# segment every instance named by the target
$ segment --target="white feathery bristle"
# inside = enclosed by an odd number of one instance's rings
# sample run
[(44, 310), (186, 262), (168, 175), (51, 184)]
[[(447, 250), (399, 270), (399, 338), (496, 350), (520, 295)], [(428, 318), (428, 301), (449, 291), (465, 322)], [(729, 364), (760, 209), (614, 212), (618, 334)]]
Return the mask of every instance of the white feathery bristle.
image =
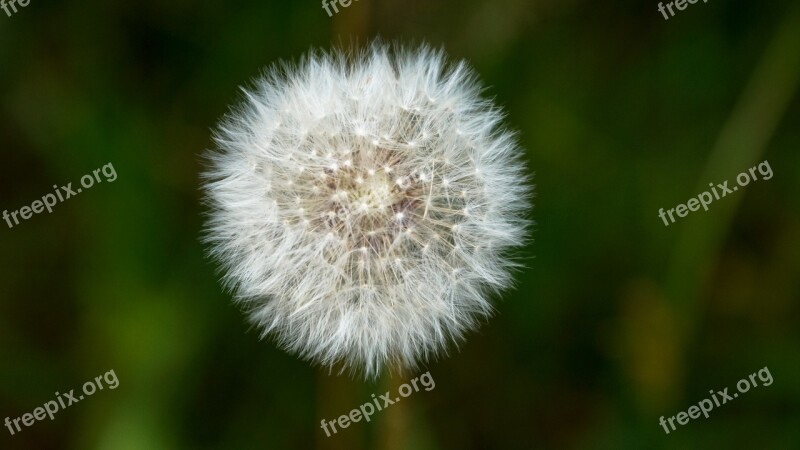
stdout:
[(210, 166), (204, 175), (206, 193), (211, 209), (205, 235), (212, 255), (224, 266), (226, 284), (266, 336), (273, 336), (282, 347), (329, 368), (336, 365), (375, 377), (386, 365), (409, 369), (443, 351), (492, 313), (488, 295), (510, 285), (514, 262), (507, 253), (525, 240), (530, 188), (515, 136), (501, 127), (502, 112), (480, 96), (481, 87), (465, 62), (449, 66), (443, 52), (423, 47), (413, 50), (376, 44), (361, 52), (310, 53), (299, 65), (276, 65), (244, 92), (244, 102), (221, 121), (214, 138), (219, 148), (208, 153)]

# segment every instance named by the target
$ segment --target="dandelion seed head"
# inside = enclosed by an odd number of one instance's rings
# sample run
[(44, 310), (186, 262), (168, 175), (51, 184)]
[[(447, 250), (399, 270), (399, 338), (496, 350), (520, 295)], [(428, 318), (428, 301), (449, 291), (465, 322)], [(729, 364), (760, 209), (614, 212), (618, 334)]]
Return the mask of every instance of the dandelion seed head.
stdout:
[(515, 137), (501, 126), (502, 112), (480, 96), (481, 87), (466, 63), (448, 64), (443, 52), (427, 48), (409, 49), (373, 44), (369, 49), (350, 54), (340, 51), (309, 54), (299, 65), (274, 67), (244, 91), (244, 101), (222, 120), (215, 133), (216, 149), (208, 153), (210, 164), (204, 175), (204, 186), (211, 208), (205, 234), (212, 256), (219, 260), (224, 270), (224, 281), (266, 337), (271, 335), (283, 348), (324, 366), (337, 365), (375, 377), (387, 365), (409, 368), (442, 352), (492, 313), (489, 293), (509, 287), (515, 262), (507, 254), (523, 242), (530, 189)]

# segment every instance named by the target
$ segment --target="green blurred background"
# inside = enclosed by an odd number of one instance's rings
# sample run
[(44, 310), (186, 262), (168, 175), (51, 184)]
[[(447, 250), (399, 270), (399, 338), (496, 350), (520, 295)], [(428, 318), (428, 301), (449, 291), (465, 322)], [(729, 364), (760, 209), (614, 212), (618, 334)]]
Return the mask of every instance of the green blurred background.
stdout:
[[(17, 417), (113, 368), (121, 383), (12, 436), (0, 427), (0, 449), (347, 449), (800, 449), (800, 154), (800, 101), (800, 10), (794, 1), (700, 1), (665, 22), (654, 1), (620, 1), (613, 4), (573, 0), (359, 0), (330, 19), (317, 1), (129, 2), (33, 0), (10, 18), (0, 11), (0, 209), (15, 210), (111, 161), (119, 177), (114, 183), (103, 183), (11, 229), (0, 224), (0, 418)], [(295, 60), (310, 48), (375, 38), (443, 46), (453, 58), (469, 59), (519, 135), (536, 182), (535, 231), (517, 287), (497, 300), (497, 315), (448, 355), (401, 379), (369, 382), (332, 375), (262, 341), (220, 286), (215, 267), (198, 241), (203, 222), (199, 188), (200, 154), (211, 145), (210, 129), (238, 96), (238, 86), (278, 59)], [(319, 426), (428, 369), (437, 385), (328, 439)], [(766, 159), (775, 173), (772, 180), (756, 182), (667, 228), (657, 216), (658, 208), (670, 208)], [(775, 381), (770, 387), (759, 387), (666, 436), (658, 417), (672, 416), (767, 365)]]

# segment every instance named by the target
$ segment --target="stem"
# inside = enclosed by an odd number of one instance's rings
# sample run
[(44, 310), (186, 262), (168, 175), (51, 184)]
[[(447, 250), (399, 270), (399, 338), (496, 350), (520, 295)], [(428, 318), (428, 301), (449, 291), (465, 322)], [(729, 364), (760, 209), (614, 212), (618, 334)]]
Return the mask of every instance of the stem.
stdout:
[[(409, 427), (410, 407), (410, 402), (399, 401), (395, 403), (383, 411), (384, 416), (380, 431), (378, 445), (381, 450), (403, 450), (407, 449), (407, 439)], [(392, 399), (399, 396), (399, 387), (403, 384), (406, 377), (406, 373), (402, 368), (397, 368), (388, 372), (386, 385)]]

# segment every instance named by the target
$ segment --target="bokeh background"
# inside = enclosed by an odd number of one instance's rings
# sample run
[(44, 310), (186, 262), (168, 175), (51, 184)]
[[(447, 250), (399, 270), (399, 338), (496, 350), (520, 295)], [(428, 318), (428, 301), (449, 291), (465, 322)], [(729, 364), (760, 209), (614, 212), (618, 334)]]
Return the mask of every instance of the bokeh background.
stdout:
[[(800, 9), (794, 1), (714, 1), (692, 5), (666, 22), (653, 1), (503, 0), (359, 0), (330, 19), (317, 1), (33, 1), (10, 18), (0, 12), (0, 209), (15, 210), (109, 162), (119, 174), (115, 183), (102, 183), (11, 229), (0, 222), (0, 418), (17, 417), (113, 368), (121, 383), (13, 436), (0, 427), (1, 449), (347, 449), (800, 449), (800, 154)], [(450, 353), (402, 379), (383, 378), (369, 383), (317, 369), (261, 340), (219, 284), (215, 266), (198, 241), (203, 221), (199, 187), (200, 154), (211, 145), (210, 129), (239, 96), (237, 87), (277, 60), (295, 60), (310, 48), (368, 41), (374, 37), (443, 46), (454, 59), (469, 59), (519, 135), (536, 182), (535, 229), (516, 288), (497, 299), (497, 315)], [(328, 439), (319, 425), (428, 370), (437, 385)], [(656, 215), (766, 159), (775, 173), (666, 228)], [(671, 416), (766, 366), (775, 379), (770, 387), (759, 387), (666, 436), (657, 418)]]

